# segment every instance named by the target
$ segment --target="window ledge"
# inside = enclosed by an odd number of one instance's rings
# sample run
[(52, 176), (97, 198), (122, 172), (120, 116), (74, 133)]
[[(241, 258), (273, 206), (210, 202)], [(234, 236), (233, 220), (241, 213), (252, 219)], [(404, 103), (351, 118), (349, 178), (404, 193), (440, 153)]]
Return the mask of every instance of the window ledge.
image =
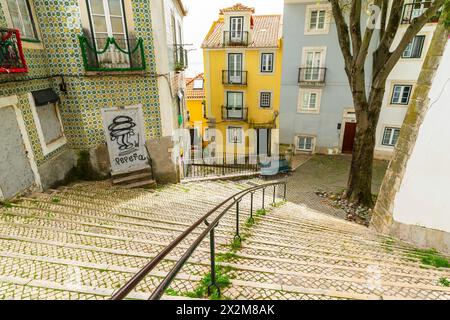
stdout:
[(44, 145), (43, 144), (42, 149), (44, 156), (46, 156), (52, 152), (63, 146), (67, 143), (67, 140), (65, 136), (63, 134), (63, 136), (57, 139), (46, 145)]
[(306, 114), (318, 114), (320, 113), (319, 110), (308, 110), (300, 109), (302, 110), (298, 110), (297, 113)]
[(142, 75), (146, 73), (146, 71), (144, 70), (135, 71), (129, 70), (130, 71), (123, 70), (125, 71), (85, 71), (85, 75), (88, 76), (99, 76), (118, 75)]

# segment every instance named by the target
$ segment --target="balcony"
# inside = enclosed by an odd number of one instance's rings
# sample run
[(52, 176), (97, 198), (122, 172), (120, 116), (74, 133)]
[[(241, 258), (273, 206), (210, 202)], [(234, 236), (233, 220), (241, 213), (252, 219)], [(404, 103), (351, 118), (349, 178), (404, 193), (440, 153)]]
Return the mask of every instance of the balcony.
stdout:
[(247, 76), (248, 72), (246, 71), (227, 70), (223, 70), (222, 73), (222, 84), (225, 85), (247, 85)]
[(175, 58), (175, 71), (180, 72), (186, 70), (188, 67), (188, 52), (183, 46), (177, 45), (175, 51), (174, 50)]
[[(413, 21), (412, 20), (420, 16), (430, 7), (433, 2), (434, 1), (420, 1), (422, 2), (417, 2), (405, 4), (404, 6), (401, 23), (404, 24), (409, 24)], [(435, 16), (431, 17), (429, 23), (437, 23), (439, 19), (441, 12), (439, 11)]]
[(141, 71), (145, 70), (146, 66), (143, 42), (142, 38), (129, 38), (118, 39), (110, 37), (89, 39), (84, 36), (79, 36), (79, 40), (81, 48), (84, 66), (86, 71), (105, 72)]
[(249, 40), (249, 32), (243, 31), (224, 31), (223, 36), (223, 46), (227, 47), (242, 46), (248, 46)]
[(310, 86), (321, 86), (325, 85), (325, 81), (327, 68), (320, 68), (317, 67), (313, 68), (300, 68), (299, 70), (299, 74), (298, 79), (299, 85)]
[(19, 31), (15, 29), (10, 29), (0, 28), (0, 74), (20, 73), (24, 73), (28, 71), (22, 48), (22, 45)]
[(226, 121), (247, 121), (248, 115), (248, 108), (246, 107), (225, 106), (222, 106), (222, 119)]

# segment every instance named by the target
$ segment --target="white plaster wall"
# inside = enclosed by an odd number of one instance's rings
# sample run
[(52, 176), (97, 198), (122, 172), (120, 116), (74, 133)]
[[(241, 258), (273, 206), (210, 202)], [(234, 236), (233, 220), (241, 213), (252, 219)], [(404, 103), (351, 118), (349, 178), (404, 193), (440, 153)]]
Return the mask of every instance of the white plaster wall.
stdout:
[(153, 30), (155, 57), (157, 73), (159, 74), (158, 81), (159, 97), (162, 128), (162, 136), (172, 136), (174, 128), (177, 128), (176, 109), (177, 108), (176, 101), (173, 96), (176, 92), (171, 91), (171, 79), (174, 75), (173, 68), (172, 50), (170, 49), (173, 43), (171, 23), (171, 13), (174, 12), (176, 24), (181, 26), (183, 33), (183, 17), (178, 7), (173, 0), (152, 0), (151, 4), (152, 26)]
[(429, 95), (430, 101), (430, 106), (419, 132), (417, 140), (406, 169), (404, 178), (395, 199), (393, 212), (395, 221), (406, 224), (417, 225), (450, 233), (450, 127), (448, 123), (450, 118), (450, 110), (449, 106), (450, 96), (450, 40), (447, 45)]
[[(386, 85), (386, 90), (383, 102), (383, 106), (381, 111), (376, 133), (376, 143), (375, 150), (392, 154), (395, 147), (385, 146), (382, 145), (384, 130), (385, 126), (401, 127), (403, 123), (407, 110), (408, 106), (395, 105), (395, 106), (390, 105), (392, 93), (392, 88), (394, 84), (415, 84), (419, 76), (429, 48), (431, 43), (432, 37), (437, 25), (435, 22), (424, 26), (418, 35), (424, 35), (426, 36), (422, 52), (422, 57), (419, 59), (400, 59), (389, 76)], [(392, 49), (395, 49), (398, 45), (409, 25), (401, 25), (397, 34), (393, 42)]]

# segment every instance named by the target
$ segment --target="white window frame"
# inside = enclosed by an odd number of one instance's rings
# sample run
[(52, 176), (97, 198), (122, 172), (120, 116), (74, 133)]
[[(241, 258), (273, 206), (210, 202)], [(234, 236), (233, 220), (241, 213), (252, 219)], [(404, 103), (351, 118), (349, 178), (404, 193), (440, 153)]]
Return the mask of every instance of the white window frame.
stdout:
[[(329, 33), (331, 16), (330, 12), (331, 8), (329, 4), (312, 4), (307, 6), (306, 7), (305, 23), (304, 30), (304, 34), (307, 35), (314, 35), (327, 34)], [(313, 11), (325, 11), (325, 15), (324, 28), (322, 29), (316, 29), (318, 28), (311, 29), (310, 26), (311, 16)], [(317, 20), (317, 24), (318, 26), (318, 22)]]
[(33, 9), (33, 4), (28, 0), (23, 0), (26, 2), (28, 13), (30, 17), (32, 24), (34, 35), (28, 35), (23, 33), (23, 20), (22, 13), (18, 4), (17, 0), (15, 0), (19, 14), (19, 18), (21, 22), (21, 28), (14, 26), (7, 1), (8, 0), (1, 0), (0, 3), (3, 9), (5, 17), (7, 21), (8, 25), (14, 28), (19, 28), (21, 37), (24, 41), (29, 40), (40, 41), (40, 36), (35, 18), (36, 16)]
[[(316, 144), (316, 137), (311, 135), (303, 134), (297, 134), (295, 138), (295, 147), (296, 151), (314, 153)], [(306, 138), (311, 139), (311, 149), (301, 149), (300, 146), (300, 139), (303, 139), (301, 138)]]
[[(90, 16), (92, 23), (92, 31), (95, 38), (99, 34), (104, 34), (109, 37), (114, 37), (114, 33), (123, 35), (125, 40), (128, 37), (127, 32), (127, 19), (126, 15), (124, 11), (124, 5), (123, 0), (120, 0), (121, 6), (121, 16), (111, 15), (108, 0), (102, 0), (103, 3), (104, 15), (98, 14), (94, 14), (91, 9), (91, 1), (93, 0), (89, 0), (89, 5), (88, 12)], [(107, 32), (97, 32), (95, 29), (94, 18), (95, 16), (104, 17), (106, 24)], [(121, 18), (122, 20), (123, 33), (113, 32), (111, 22), (111, 18)], [(103, 49), (102, 47), (98, 49)]]
[[(402, 54), (402, 59), (421, 59), (423, 55), (424, 47), (425, 47), (426, 35), (420, 34), (418, 35), (416, 35), (413, 39), (408, 45), (407, 47)], [(417, 40), (417, 38), (422, 38), (423, 40), (423, 42), (421, 46), (420, 55), (419, 57), (411, 57), (413, 50)], [(408, 56), (406, 53), (408, 53), (409, 52)]]
[[(243, 146), (245, 143), (245, 135), (244, 128), (241, 126), (237, 126), (233, 125), (231, 126), (227, 126), (226, 129), (226, 139), (227, 145), (239, 146)], [(230, 142), (230, 130), (231, 128), (236, 129), (240, 129), (242, 133), (242, 141), (240, 142)]]
[[(395, 147), (398, 141), (400, 134), (400, 132), (401, 128), (395, 126), (391, 126), (387, 125), (388, 126), (385, 126), (382, 132), (381, 143), (382, 146), (384, 147), (388, 147), (392, 148)], [(384, 143), (384, 140), (386, 133), (387, 130), (391, 130), (390, 138), (389, 139), (389, 143), (387, 144)], [(399, 131), (399, 135), (396, 142), (394, 144), (393, 142), (394, 134), (397, 129)]]
[(42, 151), (44, 156), (45, 156), (63, 146), (67, 143), (67, 139), (65, 135), (64, 128), (61, 117), (58, 103), (56, 103), (56, 115), (59, 121), (61, 129), (62, 136), (48, 144), (45, 141), (45, 137), (42, 128), (40, 120), (32, 93), (28, 93), (28, 97), (33, 117), (36, 127)]
[[(409, 105), (412, 96), (413, 90), (413, 85), (411, 84), (394, 84), (392, 87), (392, 89), (390, 99), (390, 105), (400, 105), (405, 106)], [(401, 100), (403, 96), (405, 88), (405, 87), (409, 87), (410, 89), (408, 100), (406, 103), (401, 102)], [(396, 87), (401, 87), (401, 89), (399, 97), (400, 101), (394, 101), (394, 96)]]
[[(263, 91), (259, 91), (259, 105), (258, 103), (259, 108), (265, 110), (274, 108), (273, 107), (273, 92), (268, 90), (261, 90)], [(261, 105), (262, 99), (262, 94), (270, 94), (270, 100), (269, 105), (268, 107), (264, 107)]]
[[(322, 90), (320, 89), (316, 89), (300, 88), (299, 90), (297, 110), (298, 113), (320, 113), (321, 100), (322, 94)], [(305, 94), (316, 94), (316, 101), (315, 108), (310, 108), (305, 106), (303, 102), (305, 102), (303, 98)], [(312, 102), (310, 101), (310, 97), (309, 96), (309, 102)]]
[[(326, 64), (327, 48), (328, 47), (322, 46), (324, 47), (303, 47), (302, 50), (302, 55), (301, 64), (302, 68), (310, 68), (307, 64), (307, 56), (309, 52), (321, 52), (320, 62), (318, 67), (317, 65), (317, 68), (323, 68), (324, 68)], [(313, 79), (306, 79), (306, 77), (305, 77), (304, 81), (317, 81)], [(318, 76), (320, 80), (321, 74), (321, 69), (319, 69), (319, 70)], [(312, 68), (315, 68), (316, 68), (314, 65)]]
[[(193, 90), (203, 90), (204, 88), (204, 79), (200, 79), (202, 78), (198, 79), (194, 79), (193, 82)], [(197, 83), (201, 82), (201, 87), (199, 87), (197, 86), (196, 88), (196, 83), (199, 84)]]
[[(263, 74), (273, 74), (275, 69), (275, 53), (273, 52), (261, 52), (260, 61), (260, 73)], [(266, 63), (264, 63), (263, 59), (265, 55), (273, 57), (272, 58), (271, 64), (271, 68), (270, 71), (265, 71), (264, 72), (263, 67), (267, 68), (269, 66), (266, 60)]]

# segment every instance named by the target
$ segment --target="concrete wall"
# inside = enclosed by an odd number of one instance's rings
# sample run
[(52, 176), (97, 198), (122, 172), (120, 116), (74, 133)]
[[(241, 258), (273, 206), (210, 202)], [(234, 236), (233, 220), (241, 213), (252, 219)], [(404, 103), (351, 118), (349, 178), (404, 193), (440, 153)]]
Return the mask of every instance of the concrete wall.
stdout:
[(25, 145), (25, 138), (19, 124), (14, 106), (0, 106), (0, 118), (2, 122), (0, 126), (0, 145), (1, 149), (0, 154), (0, 199), (13, 197), (22, 191), (32, 187), (35, 183), (35, 178), (32, 170), (30, 161), (27, 156), (27, 151)]
[[(295, 135), (302, 134), (316, 136), (316, 149), (324, 151), (330, 148), (339, 148), (340, 142), (340, 131), (337, 124), (342, 123), (344, 109), (353, 107), (352, 97), (345, 72), (343, 57), (338, 42), (336, 28), (334, 20), (330, 18), (329, 32), (325, 34), (306, 35), (304, 31), (307, 5), (317, 4), (317, 1), (302, 1), (302, 3), (289, 3), (285, 0), (283, 30), (284, 41), (283, 60), (283, 70), (282, 81), (280, 125), (282, 129), (280, 135), (280, 142), (286, 144), (293, 144)], [(325, 85), (322, 89), (321, 104), (319, 113), (315, 114), (301, 113), (297, 112), (299, 92), (298, 77), (299, 69), (302, 65), (303, 47), (326, 47), (326, 60), (325, 65), (327, 69)], [(368, 74), (367, 84), (370, 83)]]
[(430, 247), (450, 253), (450, 204), (448, 194), (448, 182), (450, 178), (450, 151), (448, 142), (450, 137), (448, 102), (450, 98), (450, 59), (449, 30), (442, 25), (437, 28), (405, 118), (393, 159), (388, 168), (374, 212), (372, 225), (376, 230), (394, 235), (423, 247)]
[(153, 174), (154, 178), (158, 184), (177, 183), (180, 181), (180, 176), (179, 171), (177, 163), (173, 161), (172, 156), (174, 144), (171, 137), (162, 137), (162, 138), (154, 140), (147, 141), (146, 145), (152, 160), (152, 166)]
[(43, 189), (46, 189), (54, 187), (65, 181), (73, 168), (76, 166), (77, 161), (77, 157), (75, 152), (71, 149), (66, 149), (55, 157), (46, 162), (38, 168), (41, 178), (41, 182)]

